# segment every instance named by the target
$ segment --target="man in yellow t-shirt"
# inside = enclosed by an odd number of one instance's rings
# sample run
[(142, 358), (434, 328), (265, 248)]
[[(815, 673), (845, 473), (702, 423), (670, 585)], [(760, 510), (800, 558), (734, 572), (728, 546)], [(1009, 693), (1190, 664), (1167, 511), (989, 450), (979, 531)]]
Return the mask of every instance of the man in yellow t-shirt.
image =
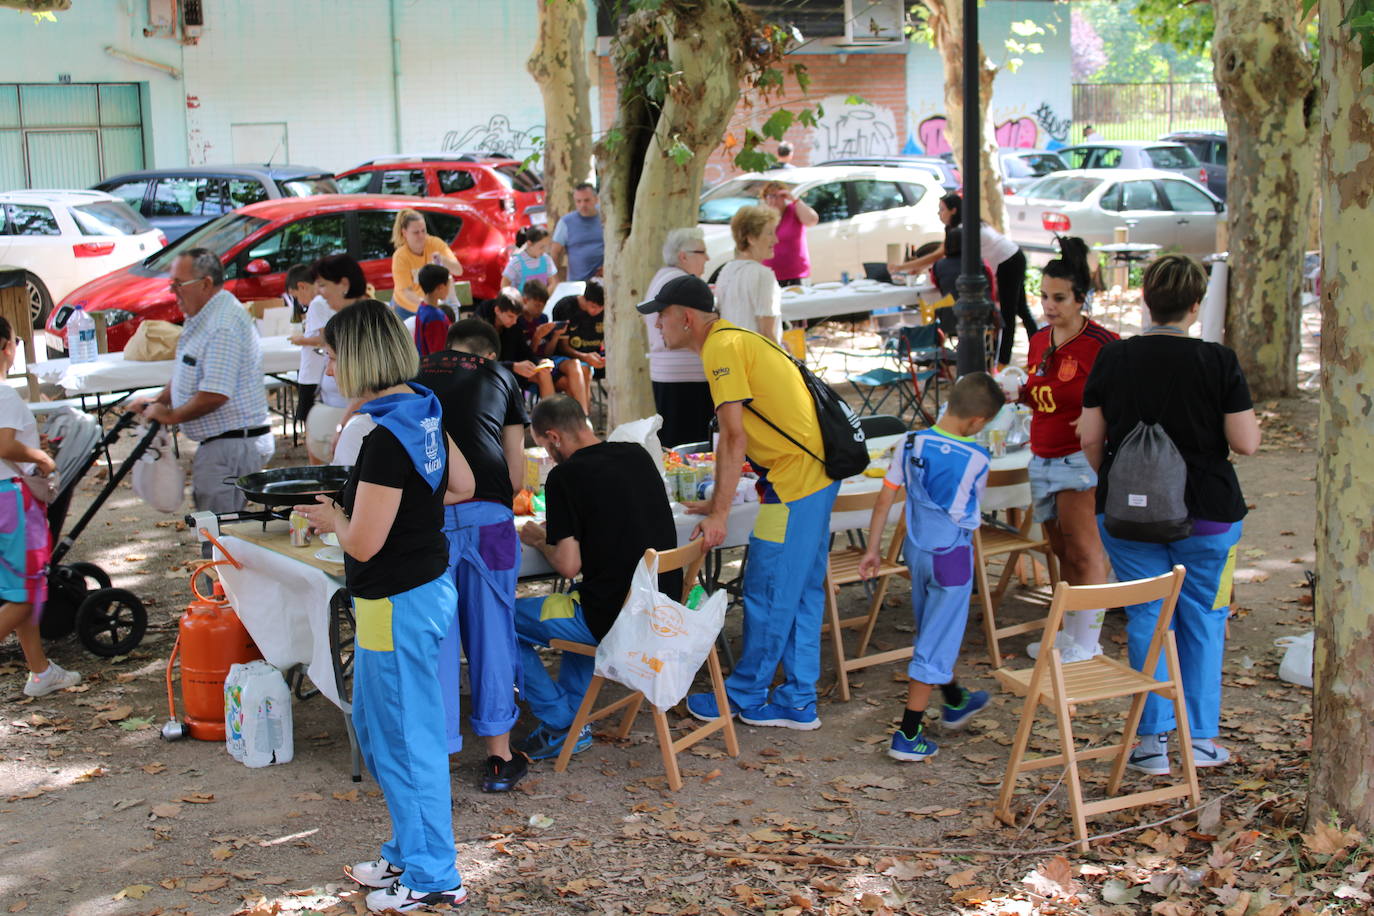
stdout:
[[(750, 541), (744, 580), (744, 642), (739, 662), (725, 683), (732, 709), (747, 724), (808, 730), (819, 728), (815, 687), (820, 675), (820, 644), (831, 511), (840, 483), (829, 478), (819, 458), (824, 448), (813, 402), (799, 371), (777, 344), (719, 318), (711, 290), (701, 279), (691, 275), (670, 280), (653, 298), (637, 306), (641, 314), (658, 314), (656, 325), (669, 349), (690, 349), (701, 355), (720, 426), (714, 493), (694, 534), (702, 536), (708, 548), (718, 546), (725, 537), (729, 513), (745, 459), (763, 474), (759, 487), (762, 505)], [(688, 710), (699, 719), (715, 719), (719, 713), (713, 693), (689, 695)], [(784, 668), (785, 681), (769, 693), (778, 664)]]

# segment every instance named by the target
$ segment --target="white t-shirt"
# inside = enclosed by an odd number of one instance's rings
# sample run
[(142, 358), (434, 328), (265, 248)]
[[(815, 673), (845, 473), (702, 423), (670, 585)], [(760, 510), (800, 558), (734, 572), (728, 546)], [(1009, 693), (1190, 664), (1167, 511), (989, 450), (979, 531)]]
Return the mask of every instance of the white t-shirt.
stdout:
[[(699, 355), (688, 348), (674, 350), (667, 347), (656, 325), (658, 317), (656, 313), (644, 316), (650, 346), (649, 357), (651, 381), (660, 383), (707, 382)], [(669, 280), (688, 275), (682, 268), (665, 266), (659, 269), (652, 279), (643, 298), (651, 300)]]
[[(324, 375), (327, 357), (314, 352), (317, 347), (311, 346), (302, 346), (300, 354), (300, 363), (297, 380), (302, 384), (319, 384)], [(330, 318), (336, 313), (321, 296), (316, 296), (309, 304), (303, 323), (302, 334), (308, 337), (319, 336)]]
[(331, 461), (337, 465), (351, 466), (355, 464), (363, 441), (376, 425), (375, 421), (369, 414), (359, 413), (352, 416), (340, 432)]
[(776, 340), (781, 340), (781, 291), (773, 271), (759, 262), (746, 259), (737, 259), (726, 263), (718, 276), (715, 288), (718, 309), (722, 318), (740, 327), (757, 332), (759, 328), (757, 318), (773, 316)]
[(998, 232), (990, 226), (983, 224), (980, 228), (980, 246), (983, 257), (994, 272), (1004, 262), (1015, 254), (1019, 249), (1017, 243)]
[[(22, 399), (16, 390), (6, 385), (0, 385), (0, 428), (15, 429), (15, 438), (22, 445), (36, 449), (41, 446), (36, 421), (28, 406)], [(29, 462), (14, 463), (0, 458), (0, 480), (8, 480), (23, 474), (30, 475), (34, 473), (34, 465)]]

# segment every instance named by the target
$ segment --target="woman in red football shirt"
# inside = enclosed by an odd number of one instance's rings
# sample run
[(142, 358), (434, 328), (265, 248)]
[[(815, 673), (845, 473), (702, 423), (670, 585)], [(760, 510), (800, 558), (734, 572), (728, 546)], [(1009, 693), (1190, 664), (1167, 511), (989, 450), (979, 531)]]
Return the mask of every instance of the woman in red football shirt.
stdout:
[[(1033, 408), (1030, 432), (1031, 461), (1029, 468), (1034, 520), (1043, 524), (1046, 535), (1062, 567), (1062, 575), (1072, 585), (1102, 584), (1107, 578), (1107, 562), (1096, 522), (1095, 495), (1097, 476), (1082, 451), (1077, 430), (1085, 383), (1101, 348), (1119, 337), (1083, 314), (1091, 284), (1086, 243), (1077, 237), (1060, 238), (1061, 258), (1051, 261), (1042, 272), (1041, 302), (1047, 324), (1032, 336), (1029, 347), (1027, 382), (1020, 398)], [(1102, 652), (1098, 642), (1103, 610), (1068, 613), (1057, 644), (1066, 662), (1089, 658)]]

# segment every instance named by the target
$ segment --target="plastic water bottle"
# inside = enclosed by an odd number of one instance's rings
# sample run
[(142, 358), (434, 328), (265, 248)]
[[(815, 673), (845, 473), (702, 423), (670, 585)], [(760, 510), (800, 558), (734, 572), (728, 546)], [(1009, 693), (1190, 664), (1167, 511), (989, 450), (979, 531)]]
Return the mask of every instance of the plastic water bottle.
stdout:
[(70, 362), (74, 364), (95, 361), (98, 356), (98, 347), (96, 341), (94, 320), (85, 311), (83, 307), (77, 306), (69, 319), (66, 327), (67, 331)]
[(260, 767), (290, 762), (294, 751), (292, 709), (290, 692), (280, 671), (264, 661), (254, 661), (245, 666), (242, 696), (244, 755), (242, 761), (248, 767)]

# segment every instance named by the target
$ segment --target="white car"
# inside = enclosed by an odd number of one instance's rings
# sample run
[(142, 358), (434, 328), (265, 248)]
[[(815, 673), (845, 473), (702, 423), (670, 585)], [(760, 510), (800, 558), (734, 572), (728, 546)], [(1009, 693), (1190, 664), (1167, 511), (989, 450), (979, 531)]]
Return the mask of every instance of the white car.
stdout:
[(698, 216), (708, 251), (707, 278), (735, 255), (729, 224), (731, 218), (742, 206), (759, 203), (759, 192), (769, 181), (780, 181), (792, 186), (794, 195), (818, 212), (820, 222), (806, 231), (813, 281), (837, 281), (845, 271), (853, 278), (865, 277), (865, 262), (886, 265), (888, 244), (915, 245), (944, 238), (944, 227), (938, 217), (938, 202), (944, 191), (937, 179), (923, 171), (906, 168), (859, 166), (816, 166), (745, 174), (728, 180), (703, 193)]
[(1198, 258), (1214, 253), (1217, 222), (1225, 219), (1225, 204), (1196, 182), (1176, 172), (1154, 169), (1110, 169), (1065, 170), (1050, 174), (1005, 199), (1008, 221), (1007, 235), (1024, 249), (1031, 260), (1041, 262), (1056, 249), (1055, 236), (1079, 236), (1091, 245), (1113, 243), (1116, 227), (1128, 226), (1130, 242), (1159, 244), (1164, 251), (1176, 251)]
[(0, 267), (25, 271), (30, 311), (36, 328), (42, 328), (51, 308), (79, 286), (147, 257), (166, 245), (166, 237), (120, 199), (100, 191), (22, 190), (0, 193)]

